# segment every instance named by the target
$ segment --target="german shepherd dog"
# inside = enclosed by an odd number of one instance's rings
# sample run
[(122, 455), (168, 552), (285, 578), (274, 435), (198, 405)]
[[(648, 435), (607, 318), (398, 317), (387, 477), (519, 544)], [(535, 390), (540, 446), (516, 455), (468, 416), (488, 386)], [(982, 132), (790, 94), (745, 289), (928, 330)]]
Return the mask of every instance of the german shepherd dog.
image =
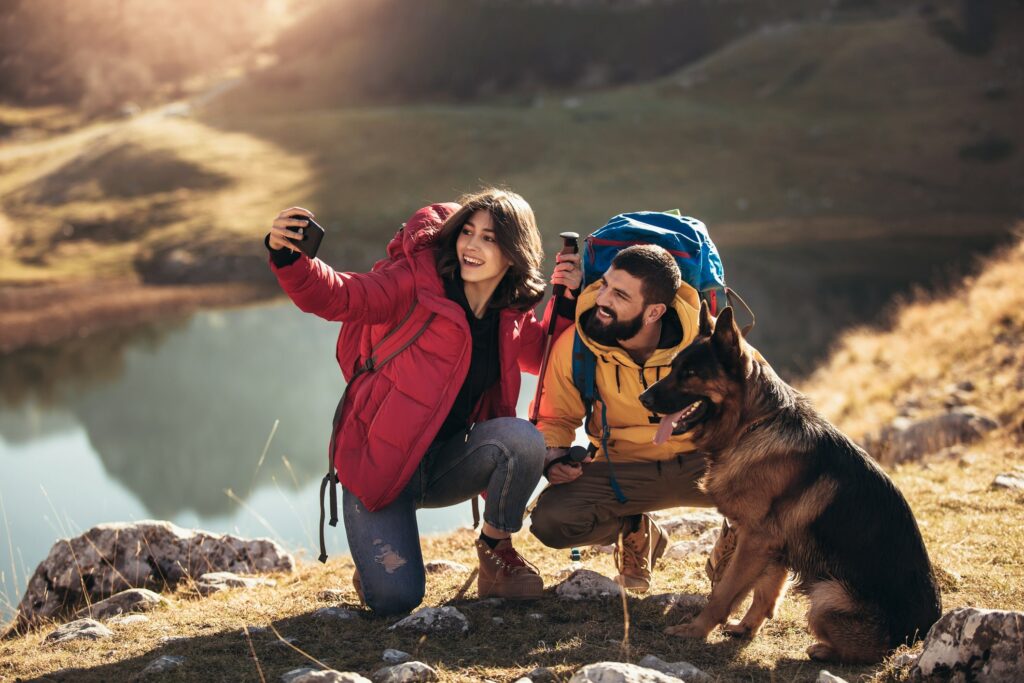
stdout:
[(808, 626), (818, 641), (806, 651), (813, 660), (874, 664), (901, 644), (922, 638), (941, 614), (941, 600), (926, 548), (908, 503), (892, 481), (869, 456), (816, 411), (806, 398), (779, 378), (760, 354), (743, 339), (729, 307), (713, 322), (706, 306), (701, 307), (699, 336), (674, 359), (670, 374), (640, 395), (643, 406), (664, 416), (656, 440), (684, 432), (692, 434), (697, 448), (706, 454), (707, 468), (701, 484), (720, 511), (735, 525), (736, 549), (701, 613), (691, 622), (665, 629), (668, 634), (702, 639), (725, 620), (752, 589), (753, 602), (743, 618), (726, 626), (728, 634), (752, 638), (766, 620), (772, 617), (791, 570), (796, 576), (796, 589), (809, 596)]

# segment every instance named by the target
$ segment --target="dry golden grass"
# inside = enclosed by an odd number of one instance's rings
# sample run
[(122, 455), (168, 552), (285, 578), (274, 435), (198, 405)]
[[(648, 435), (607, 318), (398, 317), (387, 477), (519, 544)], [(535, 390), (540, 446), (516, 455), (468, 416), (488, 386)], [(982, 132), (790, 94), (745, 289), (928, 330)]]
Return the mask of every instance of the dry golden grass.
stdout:
[[(0, 678), (93, 681), (129, 679), (160, 654), (185, 655), (187, 662), (165, 680), (277, 680), (284, 671), (312, 663), (309, 656), (335, 669), (373, 673), (385, 647), (399, 648), (438, 668), (442, 681), (513, 680), (539, 665), (551, 667), (564, 681), (583, 664), (605, 660), (636, 661), (650, 652), (668, 661), (687, 660), (724, 681), (812, 681), (822, 667), (807, 660), (803, 650), (813, 642), (804, 622), (805, 599), (786, 595), (778, 614), (752, 643), (735, 642), (716, 631), (706, 643), (667, 638), (661, 629), (684, 615), (667, 615), (651, 601), (630, 597), (628, 633), (619, 601), (568, 604), (551, 595), (532, 603), (491, 606), (477, 603), (474, 585), (460, 598), (464, 576), (429, 577), (425, 605), (454, 604), (467, 615), (473, 625), (468, 637), (420, 637), (388, 631), (395, 619), (376, 618), (363, 611), (357, 620), (321, 623), (311, 616), (314, 609), (334, 603), (360, 610), (350, 583), (352, 564), (348, 557), (335, 557), (326, 566), (304, 561), (292, 576), (278, 576), (278, 588), (236, 591), (196, 600), (185, 587), (172, 596), (173, 607), (152, 614), (149, 622), (116, 628), (112, 640), (51, 647), (40, 644), (48, 629), (0, 644)], [(915, 511), (942, 585), (944, 610), (965, 606), (1024, 610), (1024, 494), (990, 487), (995, 474), (1023, 467), (1020, 418), (1024, 397), (1024, 306), (1024, 244), (1018, 244), (984, 266), (982, 273), (941, 299), (916, 301), (901, 308), (889, 331), (858, 331), (847, 337), (805, 387), (845, 429), (871, 431), (890, 418), (903, 396), (918, 398), (924, 411), (941, 409), (947, 383), (970, 380), (976, 386), (971, 403), (1000, 417), (1003, 427), (954, 456), (899, 466), (890, 472)], [(655, 592), (707, 593), (702, 557), (664, 563), (657, 573)], [(424, 539), (424, 557), (475, 564), (471, 530)], [(519, 534), (517, 544), (540, 568), (549, 587), (569, 563), (566, 551), (547, 550), (527, 533)], [(825, 667), (849, 680), (902, 681), (908, 673), (890, 662), (874, 667)], [(584, 566), (613, 576), (611, 556), (585, 551)], [(272, 627), (306, 654), (280, 643), (272, 631), (251, 634), (252, 651), (242, 628)], [(323, 602), (316, 595), (326, 589), (341, 589), (342, 598)], [(181, 642), (161, 643), (166, 636), (185, 637)]]

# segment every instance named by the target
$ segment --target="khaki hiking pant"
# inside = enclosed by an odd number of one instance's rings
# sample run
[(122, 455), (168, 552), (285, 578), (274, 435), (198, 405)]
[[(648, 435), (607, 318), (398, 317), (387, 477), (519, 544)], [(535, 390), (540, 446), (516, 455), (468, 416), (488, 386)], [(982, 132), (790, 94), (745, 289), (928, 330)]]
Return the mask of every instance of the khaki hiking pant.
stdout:
[(671, 460), (647, 463), (613, 464), (614, 475), (628, 502), (620, 503), (616, 498), (610, 482), (608, 462), (602, 459), (583, 465), (582, 475), (568, 484), (549, 485), (541, 494), (531, 517), (531, 532), (546, 545), (555, 549), (589, 545), (607, 545), (617, 542), (620, 531), (627, 535), (632, 530), (637, 517), (641, 514), (679, 506), (711, 507), (712, 503), (709, 497), (698, 489), (698, 482), (703, 475), (705, 467), (704, 456), (697, 453), (685, 453)]

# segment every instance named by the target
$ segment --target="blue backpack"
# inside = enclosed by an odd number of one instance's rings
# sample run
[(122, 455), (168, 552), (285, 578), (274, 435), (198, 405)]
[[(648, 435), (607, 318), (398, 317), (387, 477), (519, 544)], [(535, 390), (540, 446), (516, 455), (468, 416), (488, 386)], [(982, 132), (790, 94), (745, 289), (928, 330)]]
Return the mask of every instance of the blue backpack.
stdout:
[[(714, 315), (735, 299), (742, 303), (742, 299), (726, 286), (722, 261), (704, 223), (692, 217), (682, 216), (678, 210), (663, 212), (648, 211), (619, 214), (585, 239), (583, 258), (584, 286), (588, 286), (602, 277), (619, 251), (631, 245), (651, 244), (663, 247), (674, 257), (680, 269), (683, 281), (692, 286)], [(596, 382), (596, 357), (576, 332), (572, 358), (573, 382), (580, 394), (586, 411), (587, 433), (593, 416), (593, 405), (597, 397)], [(602, 401), (601, 432), (602, 449), (610, 467), (610, 482), (616, 497), (620, 503), (628, 502), (611, 471), (611, 463), (607, 446), (610, 433), (606, 417), (606, 411)], [(744, 306), (753, 319), (753, 314), (744, 302)], [(745, 328), (744, 334), (753, 327), (752, 323)]]

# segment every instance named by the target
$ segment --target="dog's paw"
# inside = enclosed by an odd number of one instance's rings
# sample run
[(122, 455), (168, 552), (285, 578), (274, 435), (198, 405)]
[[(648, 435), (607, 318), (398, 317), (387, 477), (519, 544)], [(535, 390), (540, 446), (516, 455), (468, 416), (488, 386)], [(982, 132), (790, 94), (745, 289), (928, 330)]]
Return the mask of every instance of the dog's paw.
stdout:
[(669, 627), (664, 630), (664, 634), (687, 638), (706, 639), (708, 631), (693, 622)]
[(734, 638), (741, 639), (752, 639), (756, 634), (757, 630), (744, 623), (741, 621), (734, 621), (727, 624), (723, 627), (723, 631), (728, 635)]
[(836, 651), (830, 646), (824, 643), (815, 643), (807, 648), (806, 651), (811, 660), (826, 662), (836, 661), (838, 659)]

